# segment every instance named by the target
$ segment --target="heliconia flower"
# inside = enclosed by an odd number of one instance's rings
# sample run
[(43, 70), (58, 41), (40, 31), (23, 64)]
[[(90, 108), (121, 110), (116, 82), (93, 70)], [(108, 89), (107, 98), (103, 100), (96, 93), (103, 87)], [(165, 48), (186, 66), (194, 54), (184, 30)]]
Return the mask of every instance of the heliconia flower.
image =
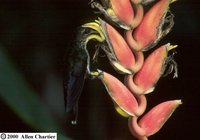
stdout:
[(123, 83), (113, 76), (105, 72), (99, 72), (99, 77), (103, 83), (107, 90), (110, 96), (115, 103), (125, 112), (130, 116), (135, 116), (137, 113), (138, 108), (138, 104), (136, 99), (133, 95)]
[(117, 70), (121, 73), (123, 73), (132, 74), (136, 72), (142, 67), (144, 59), (143, 57), (143, 53), (141, 52), (135, 52), (133, 53), (124, 39), (112, 26), (107, 23), (103, 21), (101, 21), (101, 26), (105, 35), (105, 36), (108, 46), (106, 46), (104, 50), (105, 50), (109, 59), (111, 63), (114, 67)]
[(148, 112), (137, 122), (137, 118), (135, 117), (131, 117), (133, 118), (129, 119), (129, 127), (132, 134), (137, 137), (147, 137), (152, 135), (159, 131), (165, 123), (170, 117), (177, 107), (181, 104), (182, 104), (181, 100), (170, 100), (172, 101), (167, 101), (160, 104), (159, 104), (153, 108)]
[[(133, 95), (136, 97), (138, 104), (138, 108), (135, 114), (135, 115), (139, 116), (143, 114), (146, 109), (147, 103), (146, 97), (143, 95)], [(124, 111), (114, 102), (115, 109), (117, 112), (119, 114), (124, 117), (129, 117), (131, 116)], [(132, 94), (134, 94), (133, 92)]]
[[(95, 39), (101, 42), (104, 40), (106, 44), (102, 45), (101, 46), (101, 47), (105, 52), (111, 64), (119, 73), (128, 74), (133, 74), (135, 73), (142, 67), (144, 59), (143, 57), (143, 53), (141, 52), (132, 52), (128, 45), (124, 39), (112, 26), (100, 19), (94, 23), (94, 22), (83, 25), (83, 27), (88, 28), (90, 28), (96, 31), (97, 33), (95, 33), (88, 36), (89, 39)], [(97, 34), (98, 32), (99, 36), (100, 37), (96, 37), (98, 36)]]
[(129, 88), (131, 91), (137, 94), (146, 94), (151, 92), (154, 90), (155, 86), (159, 79), (164, 73), (167, 67), (168, 64), (171, 73), (174, 67), (174, 71), (175, 69), (174, 77), (177, 77), (177, 67), (175, 62), (172, 58), (172, 56), (168, 56), (168, 51), (177, 47), (177, 45), (170, 45), (169, 43), (167, 44), (162, 46), (152, 52), (146, 59), (142, 67), (135, 75), (136, 76), (128, 75), (127, 75), (125, 79), (125, 83)]
[[(170, 31), (174, 24), (173, 19), (174, 16), (169, 12), (169, 7), (170, 3), (174, 2), (174, 0), (159, 0), (144, 16), (141, 23), (136, 29), (133, 33), (131, 30), (126, 32), (126, 37), (127, 41), (134, 51), (135, 50), (139, 50), (146, 51), (155, 46), (161, 38), (162, 38)], [(169, 15), (166, 14), (169, 13)]]
[(103, 6), (97, 2), (92, 1), (91, 4), (92, 7), (95, 8), (96, 8), (110, 20), (115, 23), (122, 28), (128, 30), (132, 29), (139, 25), (143, 17), (143, 9), (142, 5), (138, 4), (139, 5), (134, 5), (135, 7), (135, 11), (130, 0), (102, 0), (102, 4), (105, 6)]

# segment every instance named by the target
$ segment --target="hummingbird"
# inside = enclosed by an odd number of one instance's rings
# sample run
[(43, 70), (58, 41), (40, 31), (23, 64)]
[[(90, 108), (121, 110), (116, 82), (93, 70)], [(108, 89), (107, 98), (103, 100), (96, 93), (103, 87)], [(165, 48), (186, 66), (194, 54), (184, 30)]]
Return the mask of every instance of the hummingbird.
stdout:
[[(72, 113), (73, 117), (72, 121), (70, 122), (74, 125), (77, 124), (78, 114), (78, 102), (82, 92), (86, 77), (87, 78), (93, 79), (98, 76), (98, 72), (92, 71), (90, 70), (91, 62), (95, 63), (95, 60), (98, 55), (98, 51), (99, 51), (98, 47), (95, 47), (95, 51), (94, 55), (92, 59), (90, 58), (90, 54), (88, 50), (87, 45), (91, 38), (87, 38), (92, 34), (94, 34), (95, 31), (88, 28), (80, 27), (78, 31), (76, 39), (74, 45), (70, 48), (67, 56), (66, 57), (64, 67), (65, 65), (64, 83), (63, 81), (64, 87), (65, 108), (67, 113)], [(94, 38), (96, 37), (92, 38), (92, 39), (96, 39)], [(97, 46), (99, 45), (94, 45)]]

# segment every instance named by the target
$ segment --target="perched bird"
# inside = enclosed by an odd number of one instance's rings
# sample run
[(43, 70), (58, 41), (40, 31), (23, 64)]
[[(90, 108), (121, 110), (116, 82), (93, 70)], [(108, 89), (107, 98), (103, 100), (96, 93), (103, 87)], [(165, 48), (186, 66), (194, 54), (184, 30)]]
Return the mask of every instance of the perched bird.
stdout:
[(67, 57), (66, 55), (65, 69), (64, 88), (65, 104), (66, 112), (71, 113), (73, 114), (73, 118), (71, 122), (72, 124), (76, 124), (77, 123), (78, 113), (78, 103), (80, 95), (81, 95), (84, 84), (86, 78), (94, 78), (97, 73), (95, 72), (91, 72), (90, 69), (90, 55), (87, 49), (87, 44), (89, 40), (88, 35), (92, 34), (95, 32), (92, 30), (87, 28), (83, 28), (81, 27), (78, 32), (77, 35), (76, 41), (74, 45), (69, 51)]

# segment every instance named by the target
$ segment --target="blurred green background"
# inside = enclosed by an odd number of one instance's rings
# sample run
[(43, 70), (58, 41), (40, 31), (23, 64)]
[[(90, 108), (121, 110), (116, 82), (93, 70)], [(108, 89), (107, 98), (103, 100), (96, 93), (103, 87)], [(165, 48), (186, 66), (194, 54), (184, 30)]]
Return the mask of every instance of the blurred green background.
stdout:
[[(79, 105), (79, 114), (78, 125), (72, 126), (65, 111), (64, 104), (63, 87), (64, 59), (69, 47), (73, 47), (74, 40), (76, 35), (77, 27), (84, 23), (91, 21), (97, 17), (88, 4), (89, 0), (0, 0), (0, 132), (59, 132), (59, 139), (69, 139), (80, 140), (84, 139), (91, 140), (134, 140), (133, 136), (129, 132), (126, 119), (118, 115), (113, 108), (113, 104), (102, 84), (97, 80), (86, 80), (85, 84)], [(175, 57), (179, 65), (179, 78), (174, 80), (169, 76), (160, 80), (154, 93), (148, 96), (148, 109), (163, 101), (173, 99), (182, 99), (184, 104), (176, 111), (174, 115), (165, 125), (159, 133), (151, 137), (150, 139), (174, 140), (198, 138), (198, 131), (200, 113), (199, 96), (199, 66), (200, 62), (199, 55), (199, 35), (200, 31), (199, 26), (200, 18), (199, 14), (200, 2), (198, 1), (181, 0), (171, 6), (171, 10), (175, 15), (175, 25), (172, 32), (160, 43), (163, 44), (169, 42), (179, 45), (178, 53)], [(109, 70), (111, 68), (108, 63), (103, 65)]]

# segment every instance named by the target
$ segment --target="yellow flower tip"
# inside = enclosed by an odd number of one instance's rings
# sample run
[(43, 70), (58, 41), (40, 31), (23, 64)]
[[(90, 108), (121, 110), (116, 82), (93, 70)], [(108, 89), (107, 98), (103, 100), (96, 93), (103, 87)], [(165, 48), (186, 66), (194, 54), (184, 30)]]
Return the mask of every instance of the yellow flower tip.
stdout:
[(182, 101), (183, 100), (176, 100), (177, 106), (181, 105), (182, 103), (183, 105)]
[(181, 100), (175, 100), (174, 103), (175, 101), (174, 110), (175, 110), (181, 105), (183, 104)]
[(96, 23), (100, 24), (100, 21), (99, 20), (95, 20)]
[(114, 13), (113, 9), (109, 8), (108, 10), (107, 8), (107, 13), (111, 16), (116, 16), (115, 11)]
[(153, 92), (155, 88), (156, 87), (153, 87), (144, 92), (144, 94), (148, 94)]
[(86, 39), (85, 44), (86, 46), (89, 41), (94, 39), (100, 42), (103, 42), (104, 40), (105, 39), (100, 36), (95, 34), (91, 34), (93, 35), (89, 35)]
[(119, 72), (126, 74), (132, 74), (132, 72), (124, 67), (124, 66), (119, 63), (115, 61), (112, 61), (113, 66), (118, 70), (119, 70)]
[(123, 110), (115, 103), (114, 102), (115, 108), (115, 109), (117, 112), (117, 113), (126, 118), (130, 117), (130, 115), (128, 114)]
[(99, 76), (99, 72), (90, 72), (91, 75), (95, 77)]
[(82, 25), (81, 27), (87, 28), (91, 28), (95, 30), (99, 29), (100, 27), (98, 23), (99, 22), (94, 21), (96, 22), (90, 22)]
[(167, 47), (168, 52), (169, 51), (178, 47), (178, 45), (170, 45), (168, 42)]
[(103, 77), (103, 71), (99, 69), (97, 69), (98, 77), (100, 79), (104, 78)]
[(98, 20), (94, 20), (96, 21), (94, 22), (87, 23), (82, 25), (81, 27), (85, 28), (89, 28), (98, 32), (100, 36), (99, 36), (101, 39), (100, 43), (101, 42), (106, 39), (105, 38), (105, 37), (103, 33), (102, 29), (100, 25), (100, 22)]
[(173, 3), (179, 0), (171, 0), (170, 4), (171, 3)]

